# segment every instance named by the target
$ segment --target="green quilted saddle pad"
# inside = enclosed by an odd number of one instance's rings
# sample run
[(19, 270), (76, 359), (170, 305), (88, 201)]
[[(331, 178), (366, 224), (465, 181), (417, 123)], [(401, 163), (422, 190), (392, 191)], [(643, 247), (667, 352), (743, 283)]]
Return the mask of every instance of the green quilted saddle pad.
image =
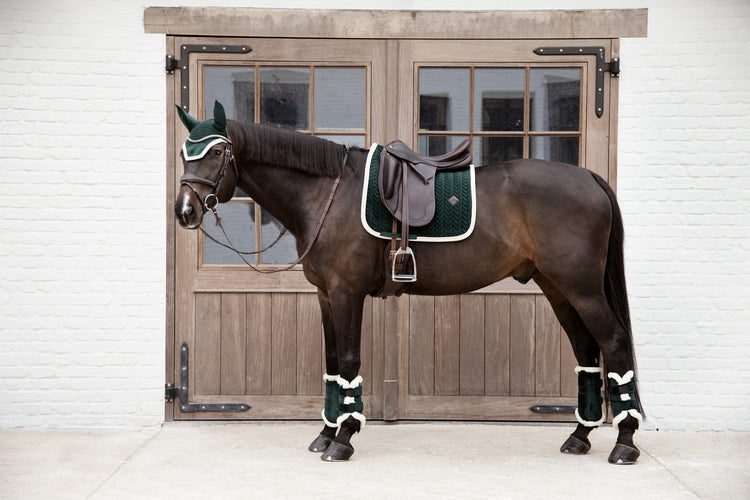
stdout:
[[(437, 173), (435, 183), (435, 215), (432, 221), (425, 226), (409, 228), (409, 240), (414, 241), (444, 242), (457, 241), (467, 238), (473, 230), (476, 217), (476, 202), (474, 165), (463, 169)], [(393, 217), (381, 200), (378, 187), (378, 180), (382, 145), (373, 144), (369, 153), (365, 170), (361, 216), (363, 226), (371, 235), (384, 239), (399, 238), (401, 227), (399, 222), (397, 232), (393, 233)]]

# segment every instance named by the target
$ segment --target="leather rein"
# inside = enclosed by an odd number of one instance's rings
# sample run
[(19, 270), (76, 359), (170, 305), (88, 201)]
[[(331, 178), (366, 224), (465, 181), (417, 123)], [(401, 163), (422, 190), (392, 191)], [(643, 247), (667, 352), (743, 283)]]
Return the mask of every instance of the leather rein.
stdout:
[[(219, 202), (217, 193), (230, 163), (233, 167), (235, 175), (235, 183), (240, 179), (235, 158), (232, 152), (232, 141), (227, 136), (223, 161), (216, 179), (212, 181), (192, 174), (184, 174), (180, 180), (180, 186), (187, 186), (196, 196), (200, 202), (203, 214), (210, 210), (216, 218), (216, 224), (222, 231), (227, 243), (221, 242), (206, 232), (202, 226), (199, 227), (200, 231), (209, 239), (215, 243), (236, 253), (250, 268), (259, 273), (266, 274), (288, 271), (301, 262), (309, 253), (319, 234), (341, 180), (341, 174), (336, 178), (312, 237), (307, 247), (295, 262), (281, 269), (263, 270), (257, 268), (246, 259), (245, 255), (261, 254), (268, 250), (281, 240), (282, 236), (287, 232), (287, 227), (283, 228), (276, 239), (267, 247), (257, 251), (240, 251), (234, 247), (222, 224), (216, 208)], [(212, 192), (202, 198), (192, 183), (207, 185), (212, 188)], [(349, 155), (349, 149), (347, 146), (342, 165), (345, 166)]]

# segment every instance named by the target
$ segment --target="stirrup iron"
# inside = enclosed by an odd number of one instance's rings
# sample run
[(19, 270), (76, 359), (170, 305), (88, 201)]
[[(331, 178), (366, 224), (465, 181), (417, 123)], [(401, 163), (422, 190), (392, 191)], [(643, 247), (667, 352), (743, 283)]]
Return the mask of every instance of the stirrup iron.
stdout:
[[(410, 247), (406, 247), (405, 249), (400, 248), (391, 253), (392, 265), (392, 281), (397, 282), (417, 282), (417, 273), (416, 262), (414, 254)], [(407, 256), (411, 258), (413, 269), (413, 274), (397, 274), (396, 267), (399, 256), (404, 256), (404, 264)]]

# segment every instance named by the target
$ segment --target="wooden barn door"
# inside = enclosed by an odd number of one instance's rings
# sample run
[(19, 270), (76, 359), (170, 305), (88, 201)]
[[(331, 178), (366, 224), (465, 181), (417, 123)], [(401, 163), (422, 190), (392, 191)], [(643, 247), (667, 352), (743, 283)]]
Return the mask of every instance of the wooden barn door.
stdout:
[[(399, 135), (424, 154), (442, 154), (467, 138), (471, 138), (475, 165), (496, 163), (515, 158), (539, 158), (570, 163), (594, 170), (607, 180), (615, 158), (610, 157), (610, 124), (617, 106), (609, 74), (597, 87), (597, 48), (603, 47), (602, 59), (611, 57), (615, 40), (518, 41), (413, 41), (401, 43), (399, 64), (400, 108)], [(549, 304), (536, 285), (505, 280), (476, 293), (445, 297), (404, 297), (398, 306), (397, 343), (401, 361), (396, 372), (388, 373), (398, 388), (398, 410), (396, 419), (575, 420), (570, 409), (564, 413), (531, 411), (531, 406), (554, 407), (576, 404), (577, 389), (573, 351)], [(533, 51), (540, 47), (557, 47), (550, 57)], [(580, 50), (557, 49), (580, 44)]]
[[(608, 75), (598, 87), (596, 47), (602, 47), (607, 62), (618, 52), (617, 40), (412, 41), (197, 38), (167, 37), (168, 50), (176, 56), (188, 48), (168, 85), (169, 98), (200, 119), (210, 118), (215, 98), (223, 103), (229, 117), (282, 126), (361, 147), (400, 138), (424, 154), (441, 154), (469, 136), (477, 165), (530, 157), (563, 161), (591, 169), (614, 183), (617, 83)], [(363, 319), (362, 369), (367, 417), (375, 419), (540, 420), (573, 420), (571, 413), (536, 413), (531, 406), (576, 405), (576, 386), (572, 351), (546, 300), (537, 286), (506, 280), (474, 293), (458, 296), (367, 299)], [(252, 405), (248, 412), (185, 412), (177, 404), (167, 404), (167, 419), (319, 419), (322, 402), (324, 362), (320, 318), (315, 291), (299, 269), (265, 276), (251, 271), (235, 255), (207, 241), (200, 233), (176, 227), (172, 215), (168, 216), (175, 315), (168, 319), (167, 379), (179, 384), (183, 370), (181, 346), (188, 345), (188, 398), (191, 403)], [(238, 248), (260, 249), (275, 239), (280, 229), (274, 219), (239, 190), (232, 201), (219, 207), (223, 222)], [(168, 153), (171, 164), (169, 184), (173, 201), (183, 169), (178, 152), (187, 134), (172, 108), (167, 114), (174, 131)], [(288, 235), (272, 250), (254, 259), (258, 266), (272, 270), (297, 259), (293, 243)], [(550, 56), (533, 52), (540, 47), (565, 47), (580, 46), (573, 54), (566, 49)], [(203, 227), (219, 238), (209, 214)]]
[[(174, 240), (174, 338), (168, 358), (170, 378), (178, 384), (185, 367), (181, 349), (187, 345), (188, 399), (191, 404), (251, 404), (251, 411), (188, 411), (202, 408), (171, 405), (171, 419), (319, 419), (323, 401), (325, 367), (321, 321), (316, 291), (304, 278), (300, 267), (276, 274), (257, 274), (245, 265), (238, 256), (206, 239), (200, 232), (181, 229), (170, 219), (170, 225)], [(182, 54), (170, 93), (177, 105), (188, 105), (190, 114), (202, 120), (211, 118), (215, 99), (224, 105), (228, 118), (247, 120), (292, 129), (347, 144), (366, 147), (374, 140), (383, 140), (382, 117), (372, 113), (372, 100), (384, 100), (383, 42), (364, 41), (233, 39), (168, 37), (173, 54)], [(256, 251), (275, 241), (281, 226), (246, 194), (238, 189), (230, 202), (219, 206), (220, 217), (237, 248)], [(372, 415), (378, 416), (382, 383), (373, 388), (372, 380), (380, 378), (378, 356), (382, 356), (382, 349), (373, 350), (373, 300), (367, 300), (364, 322), (363, 365), (365, 398)], [(249, 258), (261, 269), (275, 270), (297, 260), (293, 237), (286, 235), (270, 251)], [(171, 153), (175, 166), (171, 186), (176, 194), (183, 166), (178, 153), (188, 133), (172, 111), (169, 117), (174, 126), (174, 140)], [(218, 239), (224, 239), (211, 214), (206, 215), (203, 228)]]

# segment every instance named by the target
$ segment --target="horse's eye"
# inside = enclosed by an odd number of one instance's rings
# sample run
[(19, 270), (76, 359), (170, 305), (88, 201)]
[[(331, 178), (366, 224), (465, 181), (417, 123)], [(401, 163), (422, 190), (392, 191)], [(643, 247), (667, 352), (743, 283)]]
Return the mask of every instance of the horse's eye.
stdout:
[(217, 149), (217, 150), (214, 151), (214, 155), (218, 157), (219, 156), (222, 154), (222, 151)]

